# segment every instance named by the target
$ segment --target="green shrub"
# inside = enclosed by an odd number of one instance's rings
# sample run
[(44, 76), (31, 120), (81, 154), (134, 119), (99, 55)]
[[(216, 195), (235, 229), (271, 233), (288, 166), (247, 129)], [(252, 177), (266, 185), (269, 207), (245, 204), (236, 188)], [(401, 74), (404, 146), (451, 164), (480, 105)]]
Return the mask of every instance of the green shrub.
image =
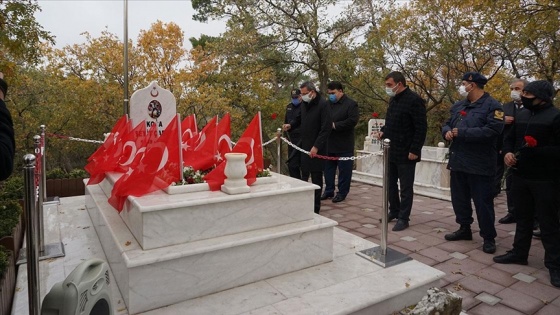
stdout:
[(13, 230), (19, 222), (22, 211), (21, 206), (17, 200), (5, 200), (0, 202), (0, 238), (12, 235)]
[(73, 169), (69, 174), (68, 172), (68, 177), (71, 178), (86, 178), (90, 176), (88, 174), (85, 170), (81, 169)]
[(46, 172), (46, 179), (59, 179), (68, 178), (68, 176), (67, 172), (66, 172), (60, 168), (55, 168)]
[(24, 181), (22, 176), (11, 176), (10, 178), (3, 182), (2, 188), (0, 190), (0, 201), (5, 200), (19, 200), (24, 198)]
[(0, 277), (1, 279), (8, 266), (8, 258), (9, 254), (7, 250), (2, 246), (0, 246)]

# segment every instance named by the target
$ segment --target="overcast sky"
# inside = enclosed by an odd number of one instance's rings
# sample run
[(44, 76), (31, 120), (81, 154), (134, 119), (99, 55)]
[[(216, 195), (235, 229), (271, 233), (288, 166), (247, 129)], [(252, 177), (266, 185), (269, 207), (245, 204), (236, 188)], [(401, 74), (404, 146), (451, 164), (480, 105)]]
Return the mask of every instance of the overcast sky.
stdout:
[[(56, 46), (61, 48), (67, 45), (85, 42), (85, 38), (81, 33), (87, 31), (94, 37), (98, 37), (105, 28), (123, 40), (124, 19), (124, 0), (99, 0), (95, 1), (83, 0), (39, 0), (38, 2), (43, 12), (36, 13), (37, 22), (46, 30), (56, 37)], [(196, 22), (191, 19), (194, 12), (190, 1), (182, 0), (128, 0), (128, 37), (136, 43), (137, 38), (140, 30), (148, 30), (153, 23), (160, 20), (166, 23), (171, 22), (178, 24), (185, 34), (185, 47), (190, 48), (189, 37), (198, 37), (202, 34), (211, 35), (218, 35), (225, 31), (225, 22), (221, 21), (205, 23)]]

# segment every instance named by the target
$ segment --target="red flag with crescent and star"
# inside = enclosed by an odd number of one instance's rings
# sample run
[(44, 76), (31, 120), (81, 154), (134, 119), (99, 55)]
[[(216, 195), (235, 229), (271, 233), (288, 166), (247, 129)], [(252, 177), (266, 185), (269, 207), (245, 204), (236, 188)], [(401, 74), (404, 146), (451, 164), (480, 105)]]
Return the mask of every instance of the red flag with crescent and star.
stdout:
[[(146, 133), (146, 123), (145, 120), (141, 122), (132, 130), (128, 134), (124, 136), (124, 141), (123, 151), (115, 170), (116, 172), (127, 173), (131, 168), (134, 169), (141, 159), (145, 152), (148, 141), (148, 134), (152, 135), (152, 138), (157, 132), (157, 128), (155, 124), (150, 127), (150, 131)], [(156, 140), (153, 138), (152, 142)]]
[(109, 201), (112, 206), (120, 212), (123, 208), (126, 200), (128, 196), (141, 196), (154, 191), (168, 187), (171, 183), (179, 181), (181, 177), (181, 167), (179, 161), (179, 147), (178, 120), (176, 115), (165, 129), (161, 136), (154, 142), (147, 146), (145, 154), (136, 167), (120, 178), (113, 187)]
[[(243, 153), (247, 154), (245, 162), (247, 170), (247, 175), (245, 176), (248, 185), (252, 185), (256, 181), (256, 177), (259, 171), (263, 170), (264, 166), (262, 140), (261, 116), (259, 111), (252, 120), (238, 141), (230, 152)], [(222, 163), (203, 178), (208, 184), (211, 190), (215, 191), (220, 189), (226, 178), (224, 172), (226, 163)]]
[(225, 154), (232, 151), (231, 132), (231, 118), (229, 113), (225, 113), (227, 114), (219, 121), (216, 132), (217, 132), (217, 150), (215, 156), (215, 165), (217, 165), (224, 161), (225, 161)]
[(189, 141), (189, 143), (192, 143), (183, 157), (183, 166), (190, 166), (195, 170), (206, 170), (214, 166), (217, 147), (217, 115), (211, 119), (201, 131), (196, 139)]
[(181, 126), (181, 130), (182, 134), (181, 141), (183, 150), (183, 154), (187, 154), (189, 146), (193, 144), (195, 139), (197, 139), (198, 133), (196, 118), (195, 114), (193, 114), (188, 116), (182, 121)]

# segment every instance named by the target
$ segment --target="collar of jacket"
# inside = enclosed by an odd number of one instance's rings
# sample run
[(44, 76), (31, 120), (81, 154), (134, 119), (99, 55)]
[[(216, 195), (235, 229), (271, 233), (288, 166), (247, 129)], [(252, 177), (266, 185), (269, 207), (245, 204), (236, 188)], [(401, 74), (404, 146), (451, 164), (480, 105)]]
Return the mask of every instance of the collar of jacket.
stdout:
[(475, 107), (485, 102), (488, 97), (490, 96), (488, 92), (484, 92), (484, 94), (477, 100), (473, 103), (472, 103), (467, 99), (464, 100), (466, 109), (467, 108), (470, 108)]
[(411, 89), (407, 86), (405, 86), (405, 89), (401, 92), (397, 94), (392, 98), (396, 100), (397, 100), (407, 93)]

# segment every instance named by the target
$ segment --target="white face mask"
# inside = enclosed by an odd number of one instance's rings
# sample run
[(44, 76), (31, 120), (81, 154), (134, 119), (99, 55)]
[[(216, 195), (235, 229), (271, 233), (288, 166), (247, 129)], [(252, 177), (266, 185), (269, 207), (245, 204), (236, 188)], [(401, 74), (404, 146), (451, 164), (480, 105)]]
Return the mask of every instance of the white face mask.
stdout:
[(510, 95), (512, 99), (512, 100), (516, 101), (520, 101), (521, 99), (521, 93), (518, 91), (512, 90), (510, 94)]
[(396, 95), (396, 92), (394, 90), (398, 85), (398, 84), (393, 87), (385, 87), (386, 94), (390, 97), (392, 97)]
[(306, 94), (301, 96), (302, 97), (302, 101), (308, 103), (312, 100), (312, 97), (310, 96), (311, 92), (310, 92)]
[(459, 94), (463, 97), (467, 97), (469, 92), (466, 91), (466, 87), (463, 85), (461, 85), (458, 89)]

